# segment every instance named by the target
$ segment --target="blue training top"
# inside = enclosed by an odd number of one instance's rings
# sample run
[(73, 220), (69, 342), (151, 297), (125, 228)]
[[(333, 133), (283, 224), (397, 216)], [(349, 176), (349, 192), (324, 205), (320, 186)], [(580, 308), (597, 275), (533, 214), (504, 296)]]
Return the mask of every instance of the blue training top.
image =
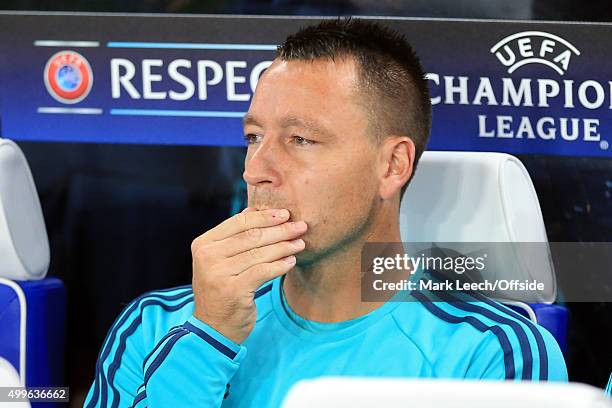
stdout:
[(204, 407), (279, 407), (290, 388), (299, 380), (322, 376), (354, 376), (531, 380), (567, 380), (566, 366), (560, 349), (550, 333), (499, 303), (483, 298), (460, 302), (440, 301), (430, 293), (413, 292), (411, 301), (390, 302), (359, 318), (339, 323), (321, 323), (305, 320), (292, 311), (284, 300), (281, 278), (277, 278), (256, 292), (257, 322), (252, 332), (242, 345), (236, 344), (193, 316), (194, 305), (192, 287), (188, 286), (146, 293), (129, 304), (113, 325), (104, 342), (96, 366), (95, 378), (85, 402), (85, 407), (147, 407), (151, 408)]

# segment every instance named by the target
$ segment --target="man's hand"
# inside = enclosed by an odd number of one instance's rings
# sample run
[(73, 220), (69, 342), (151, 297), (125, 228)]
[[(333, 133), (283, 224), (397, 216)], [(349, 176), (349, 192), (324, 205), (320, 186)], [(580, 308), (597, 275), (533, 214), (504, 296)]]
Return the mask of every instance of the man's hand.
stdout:
[(258, 211), (248, 207), (242, 212), (226, 220), (194, 240), (191, 246), (193, 262), (193, 287), (195, 303), (194, 316), (236, 343), (240, 344), (251, 333), (256, 321), (256, 308), (254, 300), (254, 292), (266, 282), (290, 271), (296, 263), (295, 254), (303, 250), (306, 244), (299, 237), (307, 231), (307, 225), (304, 221), (288, 222), (289, 214), (287, 209)]

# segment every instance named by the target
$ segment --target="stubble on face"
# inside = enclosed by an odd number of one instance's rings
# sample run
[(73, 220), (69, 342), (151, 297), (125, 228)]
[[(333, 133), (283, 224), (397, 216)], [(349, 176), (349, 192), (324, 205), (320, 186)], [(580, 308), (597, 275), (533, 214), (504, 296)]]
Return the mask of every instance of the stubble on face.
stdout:
[(256, 187), (253, 187), (249, 192), (248, 202), (248, 206), (260, 211), (262, 210), (278, 208), (278, 209), (287, 208), (288, 200), (284, 197), (282, 197), (280, 193), (276, 192), (274, 193), (268, 189), (264, 189)]

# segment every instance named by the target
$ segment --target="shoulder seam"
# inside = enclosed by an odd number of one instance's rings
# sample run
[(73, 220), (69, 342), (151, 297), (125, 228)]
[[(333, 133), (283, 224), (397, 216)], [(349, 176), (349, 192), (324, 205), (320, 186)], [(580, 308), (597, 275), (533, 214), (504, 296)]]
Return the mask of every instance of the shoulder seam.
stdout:
[(421, 349), (417, 343), (411, 338), (401, 326), (395, 315), (394, 310), (391, 314), (390, 312), (391, 318), (392, 318), (394, 323), (400, 331), (406, 338), (409, 342), (413, 344), (419, 351), (424, 359), (430, 367), (435, 378), (436, 377), (437, 377), (435, 366)]

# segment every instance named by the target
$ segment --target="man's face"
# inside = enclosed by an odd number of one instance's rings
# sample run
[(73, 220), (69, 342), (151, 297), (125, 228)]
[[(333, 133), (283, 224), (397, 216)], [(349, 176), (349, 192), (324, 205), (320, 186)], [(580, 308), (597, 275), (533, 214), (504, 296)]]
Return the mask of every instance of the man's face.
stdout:
[(378, 149), (367, 132), (368, 124), (364, 109), (356, 101), (357, 70), (353, 60), (282, 61), (277, 59), (261, 77), (245, 120), (244, 133), (249, 144), (245, 162), (244, 178), (248, 185), (248, 205), (257, 209), (286, 208), (290, 211), (292, 221), (304, 220), (308, 225), (308, 231), (303, 237), (307, 247), (298, 257), (298, 262), (310, 262), (360, 235), (376, 210), (378, 182), (375, 172)]

